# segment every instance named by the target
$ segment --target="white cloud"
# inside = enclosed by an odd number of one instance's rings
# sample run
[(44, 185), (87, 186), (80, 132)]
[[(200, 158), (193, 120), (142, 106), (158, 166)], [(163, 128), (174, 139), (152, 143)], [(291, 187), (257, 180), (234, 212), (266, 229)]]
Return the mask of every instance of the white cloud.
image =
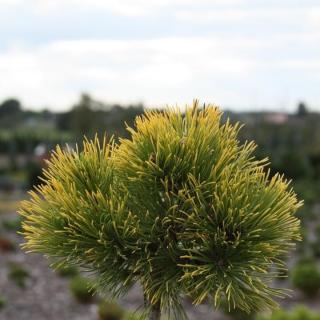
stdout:
[(97, 40), (59, 41), (39, 46), (30, 50), (19, 47), (12, 48), (0, 55), (0, 96), (17, 95), (30, 105), (37, 106), (52, 105), (56, 107), (67, 107), (74, 102), (80, 92), (86, 89), (98, 98), (109, 101), (131, 102), (144, 100), (149, 105), (172, 103), (185, 103), (195, 98), (199, 98), (228, 105), (250, 102), (249, 92), (243, 91), (244, 87), (253, 91), (256, 85), (254, 80), (256, 75), (270, 70), (291, 70), (320, 72), (320, 60), (305, 61), (297, 59), (285, 61), (278, 60), (260, 61), (254, 50), (250, 54), (242, 55), (249, 47), (257, 49), (261, 43), (244, 39), (238, 39), (204, 38), (164, 38), (152, 40)]
[(6, 6), (13, 6), (22, 5), (27, 3), (27, 6), (38, 12), (51, 14), (54, 11), (72, 10), (74, 8), (87, 10), (97, 9), (106, 10), (117, 15), (120, 15), (130, 17), (144, 16), (153, 14), (162, 9), (173, 11), (178, 8), (182, 8), (208, 6), (225, 6), (249, 4), (250, 6), (250, 0), (185, 0), (120, 0), (67, 0), (69, 1), (61, 0), (30, 0), (24, 3), (24, 0), (0, 0), (0, 8)]
[(277, 99), (292, 101), (299, 95), (320, 103), (320, 97), (315, 83), (319, 80), (320, 6), (316, 1), (283, 0), (280, 5), (276, 0), (265, 1), (237, 0), (70, 0), (0, 0), (0, 11), (5, 19), (0, 20), (1, 30), (7, 31), (0, 33), (0, 98), (15, 95), (34, 106), (48, 105), (66, 107), (76, 100), (80, 91), (87, 90), (98, 98), (110, 101), (129, 102), (142, 100), (149, 104), (173, 102), (185, 103), (197, 97), (226, 105), (252, 104), (256, 101), (274, 104)]
[(184, 9), (176, 11), (175, 15), (178, 20), (203, 24), (224, 22), (229, 23), (247, 22), (251, 20), (255, 20), (257, 21), (262, 20), (277, 21), (281, 20), (282, 22), (287, 21), (299, 21), (303, 22), (312, 19), (313, 22), (319, 22), (320, 7), (292, 7), (288, 6), (286, 7), (248, 8), (240, 8), (236, 9), (228, 8), (216, 9), (218, 8), (210, 9), (198, 8), (198, 10), (188, 10)]
[(17, 5), (21, 3), (21, 0), (0, 0), (0, 6), (13, 6)]
[(248, 71), (250, 67), (250, 62), (239, 59), (232, 59), (223, 55), (223, 45), (216, 39), (195, 38), (197, 39), (163, 38), (165, 39), (133, 41), (105, 40), (61, 41), (41, 46), (30, 51), (20, 48), (11, 49), (5, 53), (0, 55), (0, 72), (2, 76), (0, 82), (0, 95), (16, 94), (32, 104), (39, 105), (46, 103), (61, 103), (65, 106), (82, 90), (89, 90), (105, 99), (124, 102), (135, 101), (143, 99), (152, 104), (178, 100), (188, 91), (196, 95), (192, 88), (194, 82), (200, 83), (202, 77), (210, 78), (210, 74), (234, 77)]
[(308, 15), (307, 20), (310, 24), (310, 25), (314, 26), (318, 28), (320, 27), (320, 7), (313, 7), (308, 11)]

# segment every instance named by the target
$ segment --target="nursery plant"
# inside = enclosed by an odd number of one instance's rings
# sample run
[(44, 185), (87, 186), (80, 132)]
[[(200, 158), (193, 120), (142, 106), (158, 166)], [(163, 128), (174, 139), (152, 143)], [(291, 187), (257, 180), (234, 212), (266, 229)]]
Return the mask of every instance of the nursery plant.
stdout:
[(1, 295), (0, 296), (0, 311), (5, 307), (6, 303), (6, 299)]
[(70, 285), (70, 289), (74, 297), (78, 302), (83, 303), (89, 303), (93, 301), (94, 290), (92, 288), (91, 280), (87, 278), (80, 276), (75, 276), (75, 277), (71, 279)]
[(302, 261), (297, 264), (293, 269), (291, 273), (292, 282), (295, 287), (299, 289), (307, 296), (312, 297), (316, 295), (320, 289), (320, 271), (316, 261), (312, 261), (305, 260), (307, 261)]
[(124, 320), (125, 314), (124, 310), (117, 304), (114, 302), (108, 300), (104, 300), (100, 302), (98, 309), (99, 320)]
[(290, 311), (286, 311), (282, 309), (276, 310), (272, 315), (266, 316), (258, 316), (256, 320), (320, 320), (320, 314), (315, 312), (314, 311), (307, 308), (306, 306), (302, 305), (297, 305), (297, 306), (293, 308), (294, 309)]
[(56, 269), (57, 274), (62, 277), (68, 277), (72, 278), (79, 275), (79, 273), (78, 269), (74, 266), (60, 266), (60, 267)]
[(25, 269), (23, 265), (14, 262), (10, 262), (8, 266), (8, 278), (12, 280), (12, 281), (16, 283), (16, 285), (22, 288), (25, 288), (26, 284), (26, 280), (30, 277), (30, 275), (27, 269)]
[(15, 219), (12, 219), (4, 220), (2, 223), (3, 228), (7, 231), (15, 231), (13, 232), (20, 231), (21, 229), (21, 223), (22, 221), (21, 216)]
[(210, 300), (217, 307), (221, 300), (227, 300), (229, 307), (251, 312), (276, 307), (274, 298), (285, 295), (286, 291), (272, 287), (271, 282), (277, 274), (274, 270), (283, 266), (283, 258), (299, 238), (299, 221), (294, 214), (301, 205), (288, 182), (279, 173), (271, 177), (267, 159), (259, 160), (254, 157), (255, 143), (251, 142), (240, 143), (237, 137), (242, 125), (222, 121), (222, 112), (212, 104), (200, 108), (196, 100), (184, 113), (177, 108), (171, 108), (161, 111), (149, 111), (136, 119), (134, 128), (127, 128), (132, 137), (115, 142), (112, 138), (85, 140), (82, 147), (76, 149), (57, 147), (43, 172), (43, 183), (30, 192), (31, 200), (23, 201), (20, 213), (24, 217), (23, 232), (27, 241), (24, 247), (31, 252), (40, 252), (55, 260), (54, 266), (67, 265), (76, 265), (96, 275), (96, 287), (117, 296), (125, 294), (136, 282), (140, 283), (143, 290), (148, 319), (158, 320), (163, 312), (170, 318), (183, 319), (185, 315), (181, 302), (183, 295), (191, 297), (195, 305)]

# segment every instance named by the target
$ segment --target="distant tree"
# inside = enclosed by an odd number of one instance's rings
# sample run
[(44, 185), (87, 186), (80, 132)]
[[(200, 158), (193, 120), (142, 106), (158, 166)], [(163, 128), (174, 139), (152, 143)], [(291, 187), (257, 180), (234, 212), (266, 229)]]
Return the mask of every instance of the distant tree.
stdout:
[(284, 152), (280, 158), (280, 160), (274, 169), (279, 172), (285, 174), (286, 178), (295, 179), (310, 177), (311, 172), (312, 174), (312, 169), (310, 165), (309, 160), (305, 155), (295, 151), (288, 151), (288, 150)]
[(96, 102), (87, 94), (82, 94), (79, 102), (75, 105), (71, 111), (70, 126), (71, 130), (79, 137), (81, 137), (84, 135), (90, 135), (94, 131), (96, 120), (94, 108)]
[(72, 112), (70, 109), (69, 111), (58, 113), (57, 112), (56, 122), (56, 126), (58, 130), (67, 131), (71, 131), (71, 124), (70, 126), (72, 116)]
[(43, 118), (44, 119), (49, 120), (52, 116), (52, 112), (50, 110), (46, 109), (45, 109), (41, 111), (41, 115)]
[(15, 99), (11, 98), (13, 99), (8, 99), (3, 102), (2, 103), (0, 106), (0, 117), (5, 116), (10, 116), (21, 112), (21, 105), (19, 101), (20, 100)]
[(95, 132), (100, 136), (106, 133), (110, 135), (114, 135), (116, 137), (125, 137), (129, 135), (125, 127), (125, 123), (129, 125), (133, 125), (135, 117), (143, 113), (143, 105), (141, 104), (125, 106), (117, 105), (119, 104), (111, 105), (105, 104), (92, 98), (87, 94), (83, 94), (77, 104), (69, 111), (57, 115), (57, 128), (61, 130), (73, 132), (77, 138), (82, 138), (83, 135), (90, 136)]
[(309, 155), (309, 160), (313, 170), (313, 177), (317, 179), (320, 179), (320, 151), (318, 150), (313, 150)]
[(299, 102), (297, 110), (297, 116), (302, 117), (306, 116), (308, 114), (308, 110), (307, 105), (303, 102)]
[(25, 169), (26, 169), (27, 177), (27, 185), (28, 189), (31, 189), (35, 187), (41, 183), (40, 177), (42, 174), (42, 168), (40, 164), (40, 163), (34, 161), (30, 161), (27, 165)]

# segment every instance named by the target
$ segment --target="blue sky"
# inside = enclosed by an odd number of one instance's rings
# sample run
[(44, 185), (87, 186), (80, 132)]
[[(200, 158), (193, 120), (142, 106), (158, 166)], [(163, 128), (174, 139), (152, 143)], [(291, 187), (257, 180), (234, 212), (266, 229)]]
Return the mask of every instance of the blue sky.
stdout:
[(244, 110), (259, 110), (263, 109), (293, 111), (300, 100), (305, 101), (311, 108), (320, 110), (320, 1), (300, 0), (134, 0), (0, 0), (0, 101), (10, 96), (16, 96), (29, 108), (39, 109), (46, 108), (61, 110), (68, 108), (77, 100), (80, 92), (87, 91), (99, 100), (123, 103), (142, 102), (149, 106), (155, 106), (190, 103), (196, 97), (202, 102), (218, 104), (225, 109)]

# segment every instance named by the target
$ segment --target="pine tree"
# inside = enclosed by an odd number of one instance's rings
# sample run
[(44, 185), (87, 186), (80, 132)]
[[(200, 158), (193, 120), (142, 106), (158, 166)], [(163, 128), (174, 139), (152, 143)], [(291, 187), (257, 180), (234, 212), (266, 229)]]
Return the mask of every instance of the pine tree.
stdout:
[(173, 319), (184, 319), (185, 315), (180, 299), (187, 294), (197, 305), (208, 299), (212, 299), (214, 305), (219, 306), (220, 301), (226, 300), (230, 308), (236, 308), (249, 312), (276, 307), (275, 297), (283, 296), (286, 292), (272, 287), (271, 281), (276, 277), (274, 267), (284, 267), (283, 257), (299, 238), (299, 222), (294, 215), (301, 204), (286, 180), (280, 175), (270, 176), (267, 160), (256, 160), (253, 154), (256, 147), (253, 142), (240, 143), (237, 138), (241, 125), (221, 121), (222, 114), (217, 107), (209, 105), (201, 109), (195, 101), (184, 113), (174, 108), (159, 112), (151, 111), (136, 119), (135, 128), (128, 128), (132, 138), (122, 140), (117, 144), (111, 139), (84, 141), (82, 149), (71, 150), (58, 147), (53, 154), (44, 173), (43, 183), (31, 192), (31, 200), (23, 202), (20, 212), (24, 218), (23, 233), (27, 241), (24, 247), (30, 251), (42, 253), (54, 260), (55, 265), (77, 265), (96, 275), (96, 286), (117, 296), (125, 294), (136, 281), (140, 283), (144, 294), (146, 309), (150, 319), (158, 320), (163, 312)]

